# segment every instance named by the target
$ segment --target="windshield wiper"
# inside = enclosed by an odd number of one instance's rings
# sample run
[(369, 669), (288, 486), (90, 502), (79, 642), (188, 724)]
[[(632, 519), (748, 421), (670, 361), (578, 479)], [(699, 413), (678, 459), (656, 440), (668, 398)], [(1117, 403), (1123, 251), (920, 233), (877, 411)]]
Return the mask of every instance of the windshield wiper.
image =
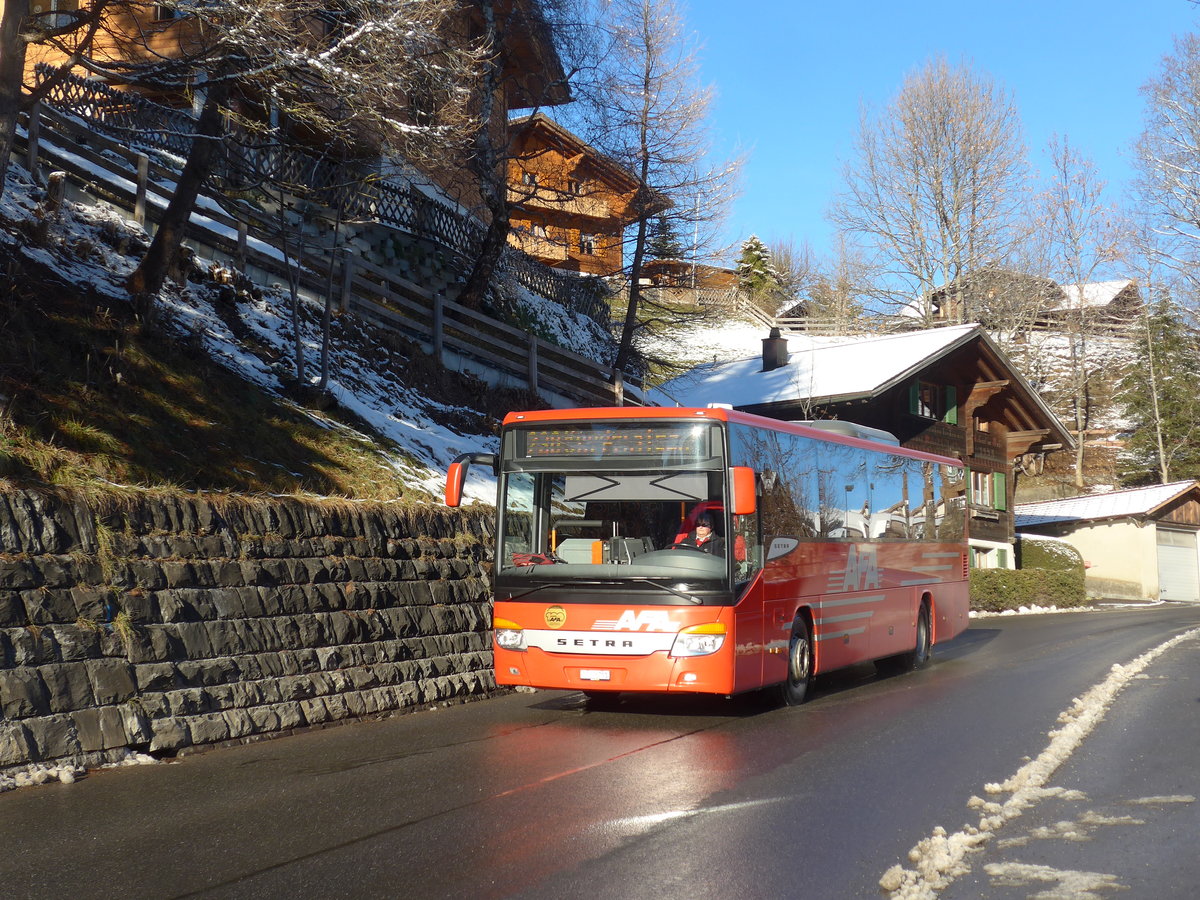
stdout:
[(696, 596), (682, 592), (665, 584), (653, 580), (647, 577), (637, 577), (635, 576), (624, 580), (640, 583), (649, 584), (676, 595), (694, 604), (702, 604), (702, 600)]
[(528, 589), (519, 593), (510, 595), (506, 600), (517, 600), (546, 588), (557, 588), (568, 587), (581, 582), (547, 582)]

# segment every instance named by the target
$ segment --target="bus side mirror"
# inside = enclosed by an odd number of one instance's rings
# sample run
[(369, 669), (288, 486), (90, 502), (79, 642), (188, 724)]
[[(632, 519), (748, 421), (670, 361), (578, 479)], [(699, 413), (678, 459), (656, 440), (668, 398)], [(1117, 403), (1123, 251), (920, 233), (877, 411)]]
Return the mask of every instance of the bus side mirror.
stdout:
[(469, 453), (458, 456), (450, 465), (448, 471), (445, 492), (445, 504), (450, 507), (457, 507), (461, 505), (463, 491), (468, 470), (472, 463), (487, 465), (490, 469), (493, 475), (497, 474), (497, 457), (493, 454)]
[(756, 510), (756, 475), (753, 468), (742, 466), (735, 466), (730, 468), (731, 476), (732, 494), (731, 513), (736, 516), (754, 514)]

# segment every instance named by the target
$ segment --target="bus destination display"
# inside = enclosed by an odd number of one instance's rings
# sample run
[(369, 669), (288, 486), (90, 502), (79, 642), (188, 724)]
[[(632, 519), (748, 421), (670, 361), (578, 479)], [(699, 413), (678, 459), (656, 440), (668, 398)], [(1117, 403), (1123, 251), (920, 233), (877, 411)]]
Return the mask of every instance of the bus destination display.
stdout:
[(566, 427), (522, 431), (524, 458), (561, 458), (640, 457), (698, 460), (708, 457), (705, 438), (709, 429), (705, 426), (690, 425), (686, 427), (643, 425), (608, 424), (586, 427)]

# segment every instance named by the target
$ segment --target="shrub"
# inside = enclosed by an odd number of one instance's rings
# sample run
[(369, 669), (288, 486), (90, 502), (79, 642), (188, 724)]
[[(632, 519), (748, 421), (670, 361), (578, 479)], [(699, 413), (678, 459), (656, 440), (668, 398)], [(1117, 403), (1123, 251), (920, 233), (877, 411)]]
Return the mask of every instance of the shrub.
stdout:
[(1064, 572), (1076, 572), (1082, 576), (1084, 569), (1084, 561), (1078, 549), (1063, 540), (1045, 536), (1029, 534), (1025, 534), (1017, 536), (1017, 552), (1018, 564), (1021, 569), (1043, 569)]
[(975, 569), (970, 572), (971, 609), (977, 611), (996, 612), (1034, 606), (1065, 608), (1081, 607), (1087, 603), (1081, 564), (1079, 571), (1064, 572), (1045, 569)]

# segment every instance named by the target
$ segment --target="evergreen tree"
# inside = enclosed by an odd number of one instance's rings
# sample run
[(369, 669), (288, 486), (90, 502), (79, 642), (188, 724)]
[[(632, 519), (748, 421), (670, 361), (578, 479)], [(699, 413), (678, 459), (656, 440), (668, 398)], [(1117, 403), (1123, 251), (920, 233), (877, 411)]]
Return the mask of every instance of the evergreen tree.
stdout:
[[(739, 282), (743, 290), (747, 292), (752, 302), (764, 307), (776, 305), (768, 302), (776, 294), (781, 292), (781, 278), (774, 266), (771, 252), (764, 242), (753, 233), (742, 245), (737, 267)], [(766, 311), (774, 313), (774, 308)]]
[(1162, 299), (1146, 315), (1138, 344), (1138, 358), (1121, 383), (1122, 397), (1132, 432), (1122, 459), (1121, 474), (1124, 482), (1131, 485), (1163, 483), (1200, 477), (1200, 403), (1195, 384), (1195, 374), (1200, 371), (1200, 335), (1185, 322), (1168, 300)]
[(646, 250), (646, 254), (649, 259), (664, 260), (680, 260), (685, 258), (686, 251), (682, 246), (676, 233), (674, 225), (671, 219), (658, 216), (650, 225), (650, 232)]

